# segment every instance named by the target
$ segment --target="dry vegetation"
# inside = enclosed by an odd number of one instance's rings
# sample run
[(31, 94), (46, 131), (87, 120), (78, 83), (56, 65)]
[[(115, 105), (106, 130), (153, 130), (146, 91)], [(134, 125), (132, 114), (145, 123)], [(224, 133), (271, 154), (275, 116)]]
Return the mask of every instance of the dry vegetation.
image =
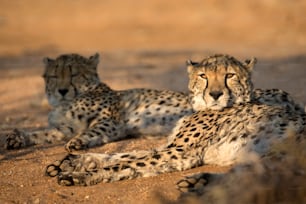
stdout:
[[(44, 99), (43, 79), (41, 79), (43, 55), (53, 57), (65, 52), (75, 52), (86, 55), (100, 52), (102, 56), (99, 72), (101, 78), (113, 88), (120, 89), (146, 87), (187, 91), (187, 78), (184, 63), (186, 59), (200, 60), (203, 55), (219, 52), (232, 54), (241, 59), (255, 55), (260, 60), (254, 74), (255, 86), (263, 88), (280, 88), (289, 92), (299, 101), (306, 103), (305, 85), (306, 81), (306, 20), (305, 16), (306, 2), (302, 0), (273, 0), (243, 1), (212, 0), (206, 1), (194, 0), (188, 1), (178, 0), (174, 2), (157, 0), (147, 1), (134, 0), (130, 1), (109, 0), (49, 1), (30, 0), (20, 1), (12, 1), (0, 0), (0, 158), (0, 203), (73, 203), (77, 202), (90, 203), (143, 203), (154, 200), (157, 194), (171, 202), (178, 201), (180, 194), (175, 187), (175, 183), (184, 176), (194, 172), (225, 172), (226, 168), (210, 166), (193, 169), (189, 171), (163, 175), (151, 178), (144, 178), (107, 184), (101, 184), (90, 187), (63, 187), (58, 185), (55, 179), (44, 177), (44, 169), (47, 164), (63, 157), (65, 153), (62, 145), (55, 146), (49, 145), (37, 146), (15, 151), (6, 151), (3, 147), (6, 133), (15, 128), (33, 129), (47, 126), (48, 108)], [(269, 171), (264, 175), (234, 175), (261, 179), (271, 175), (265, 182), (256, 184), (262, 192), (253, 191), (259, 202), (287, 199), (287, 194), (297, 199), (300, 191), (295, 191), (295, 182), (306, 178), (290, 174), (282, 165), (275, 167), (277, 171)], [(138, 139), (131, 139), (110, 144), (90, 150), (96, 152), (113, 152), (152, 148), (161, 144), (166, 140)], [(297, 166), (290, 165), (289, 171), (304, 167), (305, 161), (299, 163), (292, 160), (288, 164), (297, 163)], [(239, 195), (239, 189), (233, 188), (231, 193)], [(300, 153), (298, 158), (305, 158), (305, 154)], [(286, 190), (292, 184), (294, 191)]]
[[(262, 159), (256, 159), (252, 162), (246, 165), (239, 165), (230, 170), (229, 173), (219, 178), (208, 183), (207, 186), (203, 186), (203, 188), (199, 189), (201, 196), (196, 196), (191, 193), (182, 195), (178, 203), (251, 203), (258, 204), (281, 203), (305, 203), (306, 199), (306, 145), (305, 141), (297, 146), (295, 139), (291, 137), (281, 144), (274, 145), (273, 149), (274, 153), (279, 152), (283, 154), (275, 154), (268, 158)], [(286, 158), (280, 159), (284, 154), (286, 154)]]

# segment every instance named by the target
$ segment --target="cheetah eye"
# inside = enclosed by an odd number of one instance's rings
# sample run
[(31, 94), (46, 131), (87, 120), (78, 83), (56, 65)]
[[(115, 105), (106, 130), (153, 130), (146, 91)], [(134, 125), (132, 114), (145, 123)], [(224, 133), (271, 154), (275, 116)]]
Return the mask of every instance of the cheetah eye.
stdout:
[(227, 75), (226, 73), (226, 78), (229, 79), (235, 76), (235, 74), (233, 73), (228, 73)]
[(200, 77), (203, 79), (207, 79), (207, 78), (206, 74), (202, 73), (203, 74), (199, 74), (199, 78)]

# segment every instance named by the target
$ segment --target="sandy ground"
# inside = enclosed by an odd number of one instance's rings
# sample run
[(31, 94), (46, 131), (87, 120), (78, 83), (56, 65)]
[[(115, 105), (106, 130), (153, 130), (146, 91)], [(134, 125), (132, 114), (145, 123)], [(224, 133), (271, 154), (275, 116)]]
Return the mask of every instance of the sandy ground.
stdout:
[[(8, 1), (0, 0), (0, 155), (0, 203), (144, 203), (151, 202), (162, 196), (165, 200), (176, 201), (180, 194), (175, 187), (175, 183), (184, 176), (194, 172), (206, 171), (219, 172), (227, 169), (214, 166), (205, 166), (187, 171), (161, 175), (156, 177), (131, 180), (88, 187), (63, 187), (58, 185), (55, 179), (44, 176), (45, 167), (51, 162), (64, 156), (63, 144), (55, 145), (42, 145), (14, 151), (8, 151), (4, 149), (5, 134), (16, 128), (29, 130), (46, 126), (48, 109), (44, 96), (44, 87), (41, 75), (43, 71), (42, 59), (44, 56), (55, 57), (61, 53), (76, 52), (87, 56), (96, 52), (101, 54), (102, 60), (99, 66), (99, 73), (103, 81), (115, 89), (142, 87), (187, 91), (187, 77), (185, 65), (185, 59), (201, 60), (203, 56), (216, 53), (229, 53), (240, 59), (256, 56), (259, 61), (254, 73), (255, 86), (261, 88), (281, 88), (292, 94), (300, 102), (306, 104), (306, 18), (304, 14), (306, 3), (302, 1), (271, 0), (251, 1), (233, 1), (217, 0), (204, 2), (199, 0), (185, 1), (179, 0), (172, 3), (159, 0), (153, 1), (134, 0), (130, 1), (65, 1)], [(89, 150), (95, 152), (118, 152), (152, 148), (164, 143), (166, 139), (154, 139), (142, 138), (117, 142)]]

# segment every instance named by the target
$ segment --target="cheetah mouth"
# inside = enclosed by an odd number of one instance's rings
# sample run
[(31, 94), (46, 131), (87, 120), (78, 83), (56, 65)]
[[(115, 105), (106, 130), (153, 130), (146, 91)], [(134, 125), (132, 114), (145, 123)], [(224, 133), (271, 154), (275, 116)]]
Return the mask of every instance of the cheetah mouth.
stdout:
[(72, 100), (73, 99), (68, 99), (64, 97), (58, 98), (50, 97), (52, 98), (48, 98), (48, 101), (50, 105), (54, 106), (58, 106), (59, 104), (68, 103), (66, 102), (71, 102)]
[(214, 103), (210, 105), (209, 108), (213, 110), (221, 110), (226, 107), (223, 106), (218, 103)]
[(74, 97), (68, 96), (62, 96), (59, 98), (57, 99), (62, 102), (63, 101), (72, 101)]

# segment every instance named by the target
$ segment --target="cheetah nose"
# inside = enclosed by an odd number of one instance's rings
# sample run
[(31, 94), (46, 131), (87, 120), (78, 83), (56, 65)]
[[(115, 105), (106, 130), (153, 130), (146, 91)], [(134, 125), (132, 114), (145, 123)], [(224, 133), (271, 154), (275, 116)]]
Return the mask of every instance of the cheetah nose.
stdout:
[(219, 91), (212, 91), (208, 93), (210, 94), (209, 95), (213, 97), (214, 99), (215, 100), (216, 100), (221, 96), (223, 95), (223, 92)]
[(69, 89), (59, 89), (58, 92), (63, 96), (65, 96), (67, 94), (68, 90)]

